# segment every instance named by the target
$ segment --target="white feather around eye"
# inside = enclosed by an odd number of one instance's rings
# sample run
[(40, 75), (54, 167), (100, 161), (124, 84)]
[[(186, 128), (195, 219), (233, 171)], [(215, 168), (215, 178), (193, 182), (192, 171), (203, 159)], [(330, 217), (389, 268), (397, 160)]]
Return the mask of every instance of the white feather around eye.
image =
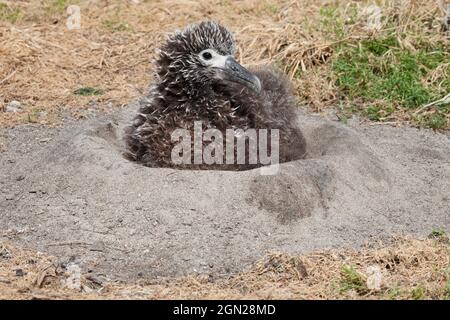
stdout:
[(221, 55), (214, 50), (212, 49), (205, 49), (199, 53), (199, 56), (200, 60), (204, 65), (219, 68), (223, 68), (225, 67), (225, 63), (228, 56)]

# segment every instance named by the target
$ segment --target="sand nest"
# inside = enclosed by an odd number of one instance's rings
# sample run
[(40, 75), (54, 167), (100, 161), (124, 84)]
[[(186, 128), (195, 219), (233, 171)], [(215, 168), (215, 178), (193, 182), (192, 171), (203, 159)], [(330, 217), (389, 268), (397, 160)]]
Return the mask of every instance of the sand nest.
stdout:
[(295, 254), (319, 249), (345, 246), (358, 247), (367, 241), (386, 238), (394, 234), (426, 235), (434, 228), (450, 229), (450, 152), (449, 136), (426, 130), (361, 125), (355, 119), (347, 126), (316, 116), (299, 114), (299, 125), (303, 128), (308, 144), (308, 158), (282, 165), (278, 175), (262, 176), (259, 169), (241, 172), (193, 171), (142, 167), (121, 157), (121, 136), (123, 128), (135, 111), (135, 106), (118, 113), (80, 122), (69, 122), (58, 129), (50, 129), (29, 125), (3, 130), (0, 135), (6, 138), (7, 149), (1, 154), (0, 173), (0, 231), (3, 238), (56, 256), (62, 261), (76, 263), (85, 271), (112, 279), (135, 279), (200, 274), (218, 277), (243, 270), (268, 252), (278, 251)]

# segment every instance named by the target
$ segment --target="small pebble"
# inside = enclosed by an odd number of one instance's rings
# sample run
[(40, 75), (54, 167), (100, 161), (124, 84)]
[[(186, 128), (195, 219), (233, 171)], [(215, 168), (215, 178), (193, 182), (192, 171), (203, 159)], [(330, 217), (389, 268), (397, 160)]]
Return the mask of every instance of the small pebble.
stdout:
[(26, 273), (21, 269), (16, 269), (15, 271), (15, 275), (19, 277), (21, 277), (25, 275)]
[(6, 250), (4, 250), (0, 252), (0, 258), (5, 259), (10, 259), (12, 258), (12, 254), (8, 251)]
[(16, 101), (12, 101), (8, 103), (6, 107), (6, 112), (10, 112), (15, 113), (22, 111), (22, 107), (20, 102)]

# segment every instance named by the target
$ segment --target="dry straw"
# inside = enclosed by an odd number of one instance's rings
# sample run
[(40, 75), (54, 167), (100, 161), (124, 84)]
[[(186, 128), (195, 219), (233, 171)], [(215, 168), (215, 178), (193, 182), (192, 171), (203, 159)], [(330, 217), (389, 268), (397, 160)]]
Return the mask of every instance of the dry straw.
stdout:
[[(379, 30), (367, 30), (367, 18), (362, 12), (372, 2), (350, 1), (267, 1), (245, 0), (237, 2), (223, 1), (141, 1), (137, 4), (130, 1), (109, 0), (71, 1), (81, 6), (81, 30), (66, 30), (67, 13), (52, 0), (2, 1), (9, 10), (17, 9), (21, 11), (14, 23), (5, 18), (0, 21), (0, 110), (11, 100), (21, 101), (25, 111), (16, 115), (0, 111), (0, 126), (11, 125), (20, 122), (33, 122), (53, 124), (67, 111), (71, 114), (80, 117), (86, 116), (91, 111), (108, 111), (124, 105), (145, 91), (151, 80), (151, 61), (155, 51), (168, 32), (181, 28), (190, 23), (204, 19), (218, 20), (226, 24), (236, 33), (239, 45), (238, 55), (245, 64), (276, 63), (283, 68), (293, 81), (301, 101), (309, 104), (314, 111), (321, 111), (337, 102), (336, 89), (330, 71), (329, 62), (338, 44), (343, 42), (356, 44), (358, 40), (375, 36), (386, 31), (388, 19), (382, 19)], [(386, 0), (377, 2), (382, 9), (383, 16), (396, 21), (394, 28), (403, 47), (413, 49), (414, 38), (426, 34), (428, 43), (444, 42), (448, 34), (437, 31), (443, 14), (444, 1), (414, 0)], [(347, 36), (342, 40), (321, 25), (322, 11), (337, 5)], [(96, 96), (75, 95), (74, 91), (84, 87), (99, 88), (104, 94)]]

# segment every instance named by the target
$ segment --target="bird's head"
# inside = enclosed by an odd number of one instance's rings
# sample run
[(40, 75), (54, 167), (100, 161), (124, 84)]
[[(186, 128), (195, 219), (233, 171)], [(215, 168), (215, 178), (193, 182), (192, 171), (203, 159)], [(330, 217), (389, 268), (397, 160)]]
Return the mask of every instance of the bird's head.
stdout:
[(175, 94), (180, 91), (190, 96), (201, 95), (206, 92), (220, 88), (237, 85), (248, 88), (258, 93), (261, 89), (261, 84), (259, 79), (236, 61), (234, 57), (235, 49), (234, 37), (227, 28), (215, 22), (207, 21), (192, 25), (181, 31), (176, 32), (170, 36), (165, 45), (161, 48), (157, 65), (157, 73), (161, 81), (161, 85), (165, 90)]

